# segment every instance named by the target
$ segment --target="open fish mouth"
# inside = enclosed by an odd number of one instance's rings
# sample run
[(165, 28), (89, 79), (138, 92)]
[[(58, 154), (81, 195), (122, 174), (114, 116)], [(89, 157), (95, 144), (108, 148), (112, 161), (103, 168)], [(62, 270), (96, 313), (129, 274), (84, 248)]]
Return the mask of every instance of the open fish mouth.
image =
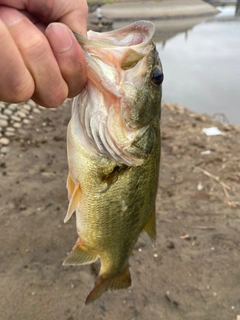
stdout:
[(152, 40), (155, 32), (155, 27), (151, 22), (143, 20), (121, 29), (101, 34), (89, 30), (87, 39), (75, 33), (77, 39), (84, 49), (87, 65), (88, 81), (85, 89), (75, 100), (73, 107), (73, 113), (78, 113), (79, 128), (87, 146), (96, 150), (95, 151), (116, 161), (130, 166), (135, 165), (141, 165), (151, 151), (155, 137), (153, 122), (156, 115), (156, 108), (152, 101), (151, 91), (159, 90), (161, 82), (157, 85), (153, 81), (153, 75), (155, 71), (155, 78), (161, 78), (162, 72), (162, 67)]

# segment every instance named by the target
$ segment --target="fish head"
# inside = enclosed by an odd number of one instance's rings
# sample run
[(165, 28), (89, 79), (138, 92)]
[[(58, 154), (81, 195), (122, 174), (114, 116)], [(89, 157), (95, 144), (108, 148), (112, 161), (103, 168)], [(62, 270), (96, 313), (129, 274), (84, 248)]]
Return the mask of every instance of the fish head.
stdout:
[(88, 78), (86, 89), (78, 100), (80, 121), (86, 130), (87, 137), (98, 152), (109, 157), (118, 162), (128, 165), (141, 165), (148, 156), (152, 149), (159, 124), (160, 116), (161, 86), (163, 79), (162, 67), (158, 53), (152, 39), (155, 31), (154, 25), (148, 21), (138, 21), (125, 28), (105, 33), (88, 32), (88, 39), (75, 35), (85, 51)]
[(138, 52), (138, 47), (128, 49), (121, 63), (121, 67), (124, 71), (124, 74), (122, 87), (124, 91), (124, 96), (122, 100), (122, 114), (123, 120), (127, 128), (136, 129), (140, 129), (147, 125), (151, 124), (155, 117), (160, 117), (160, 106), (162, 90), (161, 86), (163, 79), (163, 75), (162, 66), (155, 46), (152, 42), (147, 49), (151, 49), (145, 55)]

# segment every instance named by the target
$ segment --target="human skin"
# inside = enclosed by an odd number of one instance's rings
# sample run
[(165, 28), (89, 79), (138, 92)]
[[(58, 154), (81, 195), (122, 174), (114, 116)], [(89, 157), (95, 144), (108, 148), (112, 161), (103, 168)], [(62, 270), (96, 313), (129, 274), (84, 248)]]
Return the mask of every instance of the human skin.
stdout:
[(80, 93), (84, 86), (86, 81), (86, 71), (84, 54), (80, 46), (73, 35), (72, 30), (86, 37), (87, 25), (87, 16), (88, 10), (86, 0), (0, 0), (0, 101), (14, 103), (18, 103), (31, 98), (37, 103), (46, 107), (57, 107), (68, 97), (73, 97)]

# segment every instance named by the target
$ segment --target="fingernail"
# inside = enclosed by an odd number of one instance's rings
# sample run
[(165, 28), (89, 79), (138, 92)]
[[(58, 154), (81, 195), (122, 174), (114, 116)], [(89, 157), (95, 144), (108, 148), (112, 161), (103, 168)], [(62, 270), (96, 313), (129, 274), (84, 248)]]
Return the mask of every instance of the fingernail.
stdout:
[(60, 23), (51, 23), (47, 28), (45, 32), (48, 39), (54, 52), (61, 53), (66, 51), (70, 49), (71, 48), (73, 43), (72, 38), (70, 32), (67, 27)]

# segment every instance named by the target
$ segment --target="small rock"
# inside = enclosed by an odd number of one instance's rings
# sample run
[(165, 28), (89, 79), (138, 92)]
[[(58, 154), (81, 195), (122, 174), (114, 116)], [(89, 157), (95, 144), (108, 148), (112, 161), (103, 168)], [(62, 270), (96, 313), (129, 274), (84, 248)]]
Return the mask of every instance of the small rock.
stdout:
[(29, 115), (29, 119), (31, 119), (32, 121), (33, 117), (32, 115), (31, 115)]
[(33, 100), (29, 100), (28, 99), (27, 104), (31, 106), (32, 108), (36, 106), (36, 104)]
[(23, 122), (25, 124), (29, 124), (30, 122), (30, 120), (26, 119), (24, 119)]
[(21, 121), (21, 118), (14, 115), (12, 115), (11, 118), (11, 120), (19, 122)]
[(10, 137), (15, 136), (15, 133), (13, 132), (6, 131), (5, 134), (6, 137)]
[(0, 145), (1, 143), (4, 147), (5, 146), (9, 145), (10, 140), (8, 138), (2, 137), (0, 140)]
[(0, 120), (8, 120), (9, 117), (7, 115), (1, 114), (0, 115)]
[(31, 111), (32, 107), (28, 104), (24, 104), (22, 107), (23, 109), (27, 111)]
[(8, 127), (7, 126), (6, 131), (13, 132), (16, 130), (12, 127)]
[(26, 113), (22, 111), (18, 111), (16, 114), (16, 116), (19, 116), (21, 118), (26, 118)]
[(10, 104), (9, 106), (8, 104), (8, 109), (11, 109), (9, 110), (15, 111), (16, 110), (18, 105), (16, 104)]
[(8, 153), (9, 151), (9, 147), (7, 146), (3, 146), (0, 150), (1, 153), (4, 154)]
[(13, 127), (17, 129), (21, 127), (21, 123), (17, 122), (13, 124)]
[(6, 104), (4, 102), (0, 101), (0, 110), (3, 110), (6, 106)]
[(14, 113), (10, 110), (8, 108), (7, 110), (6, 108), (3, 112), (5, 115), (10, 116)]
[(21, 210), (22, 212), (22, 210), (26, 210), (27, 209), (26, 205), (22, 204), (19, 206), (20, 211)]
[(4, 120), (5, 119), (0, 119), (0, 127), (3, 127), (4, 128), (8, 126), (8, 121)]
[(39, 109), (35, 107), (33, 110), (34, 113), (41, 113)]

